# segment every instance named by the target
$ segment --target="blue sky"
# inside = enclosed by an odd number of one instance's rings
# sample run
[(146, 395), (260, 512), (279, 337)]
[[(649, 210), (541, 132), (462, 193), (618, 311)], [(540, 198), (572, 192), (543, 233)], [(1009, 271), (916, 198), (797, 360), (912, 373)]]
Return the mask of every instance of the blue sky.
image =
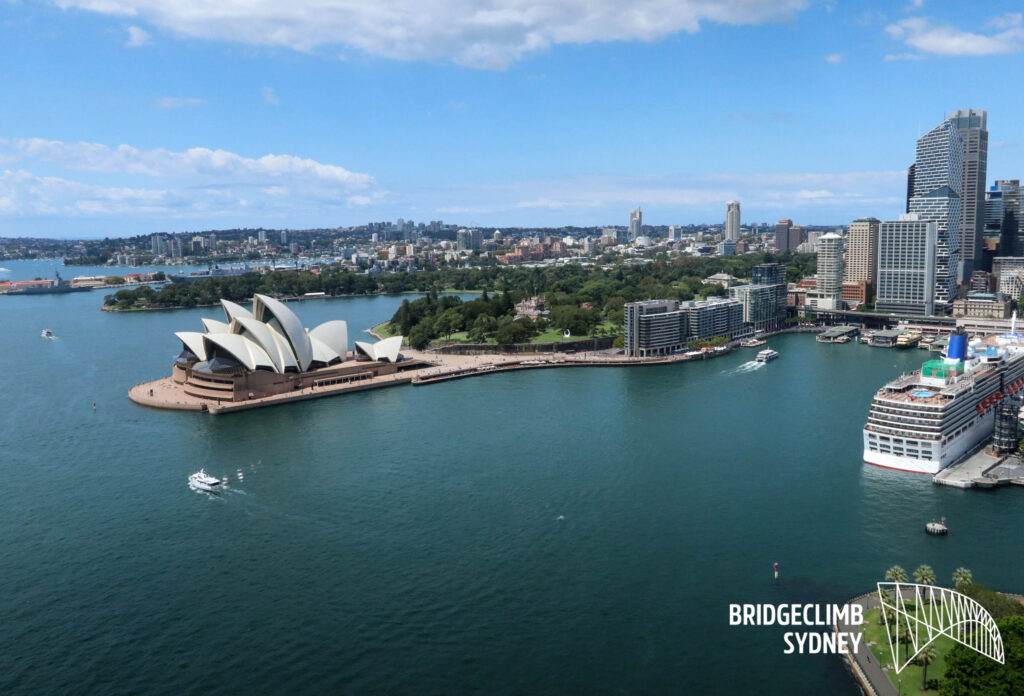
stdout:
[(0, 0), (0, 236), (84, 237), (251, 226), (279, 227), (342, 226), (399, 218), (491, 227), (626, 224), (630, 208), (643, 206), (645, 224), (721, 222), (729, 198), (742, 201), (744, 222), (791, 218), (802, 224), (841, 224), (864, 215), (890, 219), (902, 211), (906, 166), (914, 160), (914, 139), (956, 108), (989, 110), (989, 179), (1024, 177), (1024, 98), (1019, 79), (1024, 33), (1020, 3), (913, 1), (898, 3), (730, 0), (548, 0), (378, 0), (252, 0), (242, 3), (170, 3), (159, 0)]

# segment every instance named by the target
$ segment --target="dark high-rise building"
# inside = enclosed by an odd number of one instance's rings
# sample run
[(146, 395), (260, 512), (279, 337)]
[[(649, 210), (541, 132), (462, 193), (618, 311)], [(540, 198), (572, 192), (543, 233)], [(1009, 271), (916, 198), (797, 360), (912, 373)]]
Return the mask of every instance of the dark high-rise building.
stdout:
[(963, 140), (964, 152), (961, 211), (961, 256), (963, 268), (962, 278), (968, 277), (980, 261), (983, 247), (983, 236), (985, 212), (985, 186), (987, 174), (987, 152), (988, 146), (987, 111), (978, 109), (952, 111), (949, 118), (953, 125), (957, 127)]
[(1021, 212), (1020, 180), (997, 180), (986, 195), (986, 232), (999, 236), (1000, 256), (1024, 256), (1024, 241), (1020, 232)]
[[(917, 140), (914, 179), (914, 194), (910, 201), (910, 214), (916, 214), (919, 221), (935, 221), (937, 225), (937, 245), (935, 257), (935, 309), (946, 310), (955, 298), (961, 265), (961, 235), (964, 150), (963, 138), (952, 120), (945, 120)], [(900, 240), (900, 235), (892, 235), (889, 239)], [(880, 257), (883, 250), (880, 236)]]
[(908, 169), (907, 182), (907, 187), (905, 207), (905, 213), (910, 213), (910, 201), (914, 194), (915, 182), (915, 173), (916, 165), (912, 163)]
[(804, 229), (799, 226), (792, 226), (789, 228), (788, 243), (788, 250), (795, 252), (800, 245), (804, 240)]

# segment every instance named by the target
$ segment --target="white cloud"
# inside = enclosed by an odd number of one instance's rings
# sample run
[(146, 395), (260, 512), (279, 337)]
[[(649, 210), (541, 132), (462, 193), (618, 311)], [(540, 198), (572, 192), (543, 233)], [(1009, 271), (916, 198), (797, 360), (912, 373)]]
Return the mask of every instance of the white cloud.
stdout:
[(273, 105), (277, 105), (280, 103), (275, 91), (273, 87), (263, 87), (261, 91), (262, 98), (264, 102)]
[(705, 215), (724, 214), (725, 200), (741, 200), (746, 210), (782, 210), (790, 213), (821, 211), (823, 215), (842, 215), (845, 209), (855, 216), (871, 214), (878, 216), (893, 214), (903, 200), (900, 193), (905, 190), (905, 170), (876, 172), (759, 174), (719, 173), (680, 177), (648, 176), (596, 176), (524, 182), (514, 184), (464, 187), (443, 194), (455, 204), (434, 210), (448, 214), (495, 214), (497, 224), (524, 211), (560, 211), (565, 220), (593, 219), (599, 213), (602, 218), (638, 204), (664, 210), (676, 210), (683, 219), (700, 219)]
[(157, 100), (156, 104), (159, 108), (166, 109), (177, 109), (192, 106), (196, 106), (205, 103), (205, 99), (190, 97), (164, 97)]
[(252, 0), (242, 3), (189, 3), (160, 0), (52, 0), (61, 8), (75, 8), (121, 17), (136, 17), (182, 36), (269, 46), (282, 46), (305, 52), (326, 46), (342, 46), (369, 54), (404, 60), (447, 60), (470, 67), (500, 69), (523, 57), (554, 45), (612, 41), (656, 41), (680, 32), (698, 32), (703, 22), (738, 25), (752, 25), (788, 20), (806, 7), (809, 0), (676, 0), (670, 3), (663, 0), (493, 0), (392, 0), (388, 2), (293, 0), (285, 4), (275, 0)]
[(884, 58), (885, 61), (910, 60), (921, 60), (925, 57), (919, 54), (905, 53), (899, 54), (887, 54)]
[(1024, 15), (1021, 13), (1007, 13), (1007, 14), (995, 17), (986, 24), (988, 26), (998, 30), (1005, 30), (1020, 27), (1024, 24)]
[(374, 181), (369, 175), (352, 172), (341, 167), (291, 155), (268, 154), (256, 159), (223, 150), (214, 150), (198, 147), (179, 152), (171, 151), (162, 148), (143, 150), (127, 145), (112, 147), (103, 144), (79, 142), (73, 143), (32, 138), (28, 139), (12, 139), (0, 144), (0, 154), (7, 147), (12, 155), (58, 165), (69, 170), (167, 177), (203, 176), (212, 178), (225, 177), (247, 177), (270, 181), (281, 179), (314, 180), (332, 185), (353, 188), (366, 188)]
[(996, 19), (1005, 28), (994, 34), (986, 35), (964, 31), (952, 26), (936, 24), (924, 17), (911, 17), (887, 26), (886, 31), (890, 37), (902, 41), (908, 46), (924, 53), (949, 56), (975, 56), (1014, 53), (1024, 48), (1024, 30), (1019, 23), (1012, 24), (1019, 15), (1010, 14)]
[(841, 64), (843, 60), (843, 54), (833, 53), (835, 54), (830, 54), (824, 57), (825, 61), (832, 64)]
[[(386, 200), (387, 192), (375, 189), (373, 177), (301, 157), (270, 154), (255, 159), (222, 150), (195, 148), (178, 152), (161, 149), (143, 150), (126, 145), (114, 147), (93, 143), (69, 143), (36, 139), (0, 139), (0, 160), (19, 163), (21, 168), (0, 173), (0, 214), (8, 216), (152, 215), (226, 217), (248, 210), (269, 216), (370, 204)], [(40, 176), (29, 170), (35, 165), (63, 171), (60, 176)], [(138, 187), (140, 175), (158, 181), (158, 185)]]
[(137, 26), (128, 26), (126, 29), (128, 33), (128, 39), (125, 44), (127, 47), (140, 47), (149, 45), (153, 45), (149, 33)]

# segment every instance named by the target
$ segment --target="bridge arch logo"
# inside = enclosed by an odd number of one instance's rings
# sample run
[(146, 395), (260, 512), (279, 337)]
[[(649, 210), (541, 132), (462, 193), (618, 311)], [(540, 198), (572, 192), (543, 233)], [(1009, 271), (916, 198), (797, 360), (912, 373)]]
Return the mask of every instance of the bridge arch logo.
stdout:
[(878, 582), (877, 586), (881, 609), (896, 673), (900, 673), (928, 645), (942, 635), (1002, 664), (1006, 663), (1001, 635), (991, 615), (975, 600), (951, 589), (928, 585), (894, 582)]

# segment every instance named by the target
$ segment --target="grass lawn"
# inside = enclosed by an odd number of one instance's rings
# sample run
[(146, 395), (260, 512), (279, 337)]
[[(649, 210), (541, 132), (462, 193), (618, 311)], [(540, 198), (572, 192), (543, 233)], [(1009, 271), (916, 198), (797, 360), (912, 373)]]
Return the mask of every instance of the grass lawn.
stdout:
[[(880, 610), (875, 608), (865, 613), (862, 628), (865, 644), (872, 643), (869, 647), (880, 665), (893, 664), (885, 624), (879, 624)], [(937, 693), (937, 691), (922, 691), (922, 666), (911, 663), (897, 675), (894, 669), (885, 670), (893, 685), (899, 687), (902, 680), (902, 690), (903, 694), (928, 693)], [(928, 666), (928, 679), (942, 679), (945, 672), (945, 657), (956, 643), (948, 637), (942, 636), (931, 643), (935, 648), (938, 655), (937, 660)]]
[(371, 328), (382, 337), (387, 338), (396, 335), (396, 333), (390, 331), (388, 327), (388, 322), (385, 322), (374, 327)]
[[(529, 343), (548, 343), (569, 342), (589, 338), (589, 336), (573, 336), (565, 338), (561, 329), (550, 328), (531, 339)], [(440, 340), (448, 340), (457, 343), (471, 343), (466, 332), (456, 332), (451, 335), (450, 340), (442, 336)], [(604, 322), (598, 326), (606, 331), (613, 330), (617, 330), (618, 325), (611, 322)], [(493, 344), (497, 341), (492, 337), (488, 337), (485, 342)]]

